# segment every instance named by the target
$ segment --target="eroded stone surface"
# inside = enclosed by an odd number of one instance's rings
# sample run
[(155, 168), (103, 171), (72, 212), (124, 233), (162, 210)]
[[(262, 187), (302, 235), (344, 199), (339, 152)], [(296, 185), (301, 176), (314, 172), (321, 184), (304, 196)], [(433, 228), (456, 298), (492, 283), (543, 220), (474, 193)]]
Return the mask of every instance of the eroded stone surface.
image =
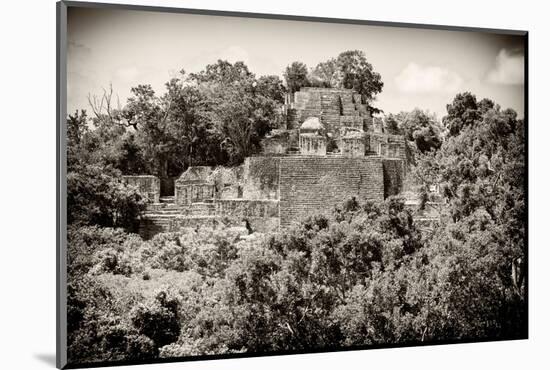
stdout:
[[(263, 154), (247, 158), (242, 165), (233, 168), (196, 166), (188, 168), (175, 182), (175, 197), (160, 199), (156, 196), (143, 216), (140, 227), (141, 236), (148, 238), (159, 232), (174, 231), (188, 227), (244, 227), (250, 232), (267, 232), (286, 227), (312, 214), (327, 212), (334, 206), (353, 197), (360, 201), (380, 201), (389, 196), (403, 193), (406, 182), (406, 144), (403, 136), (385, 134), (382, 127), (374, 126), (372, 117), (360, 95), (348, 89), (304, 88), (294, 94), (286, 97), (283, 111), (287, 118), (285, 125), (273, 130), (262, 142)], [(150, 191), (143, 180), (142, 189)]]

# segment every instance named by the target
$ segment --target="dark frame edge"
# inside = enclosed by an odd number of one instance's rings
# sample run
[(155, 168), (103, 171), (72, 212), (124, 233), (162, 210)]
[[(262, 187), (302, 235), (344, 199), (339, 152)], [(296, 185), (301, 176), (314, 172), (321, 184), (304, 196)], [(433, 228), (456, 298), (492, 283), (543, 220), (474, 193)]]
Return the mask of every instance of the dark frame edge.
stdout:
[(63, 369), (67, 364), (67, 273), (66, 252), (67, 248), (66, 235), (66, 122), (67, 86), (66, 82), (67, 56), (67, 4), (62, 1), (56, 3), (56, 105), (56, 220), (56, 368)]
[(529, 274), (531, 273), (529, 259), (529, 32), (525, 32), (524, 37), (524, 129), (525, 151), (524, 156), (525, 160), (524, 167), (524, 182), (525, 204), (525, 235), (524, 239), (525, 247), (525, 269), (527, 272), (525, 275), (525, 293), (526, 327), (526, 338), (529, 339), (530, 329), (530, 325), (532, 321), (530, 318), (529, 309), (530, 305), (529, 298)]

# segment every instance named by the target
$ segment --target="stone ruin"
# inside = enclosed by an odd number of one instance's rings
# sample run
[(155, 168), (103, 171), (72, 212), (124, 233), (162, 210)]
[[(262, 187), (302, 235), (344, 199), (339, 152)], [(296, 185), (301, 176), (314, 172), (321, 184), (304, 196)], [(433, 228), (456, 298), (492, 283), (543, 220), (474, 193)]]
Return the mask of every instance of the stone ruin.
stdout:
[(406, 182), (406, 144), (403, 136), (386, 134), (380, 125), (375, 124), (367, 106), (360, 95), (349, 89), (319, 88), (304, 88), (293, 94), (287, 94), (282, 111), (287, 121), (262, 140), (262, 154), (246, 158), (242, 165), (234, 168), (197, 166), (189, 167), (174, 183), (174, 195), (160, 195), (159, 179), (152, 176), (125, 176), (126, 182), (137, 186), (149, 201), (147, 210), (140, 220), (140, 234), (147, 239), (160, 232), (174, 231), (187, 227), (195, 228), (205, 225), (246, 226), (250, 231), (269, 232), (285, 228), (311, 214), (325, 212), (333, 206), (353, 197), (359, 200), (381, 201), (387, 197), (401, 193)]

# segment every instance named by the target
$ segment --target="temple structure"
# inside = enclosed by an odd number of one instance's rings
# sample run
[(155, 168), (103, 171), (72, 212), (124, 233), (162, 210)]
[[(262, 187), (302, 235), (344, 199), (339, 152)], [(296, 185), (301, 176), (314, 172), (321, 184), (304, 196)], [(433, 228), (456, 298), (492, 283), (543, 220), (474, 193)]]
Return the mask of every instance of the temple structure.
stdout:
[(245, 159), (243, 164), (234, 168), (196, 166), (188, 168), (175, 182), (175, 192), (173, 196), (160, 196), (160, 184), (154, 177), (127, 176), (125, 181), (138, 185), (151, 201), (140, 223), (140, 234), (147, 239), (159, 232), (177, 230), (183, 227), (198, 227), (202, 225), (246, 225), (254, 231), (267, 232), (287, 227), (309, 215), (327, 211), (333, 206), (353, 197), (359, 200), (380, 201), (389, 196), (402, 193), (406, 174), (406, 149), (404, 136), (386, 134), (382, 126), (375, 123), (367, 105), (360, 95), (349, 89), (317, 88), (304, 88), (287, 96), (282, 110), (286, 120), (283, 125), (273, 130), (262, 141), (262, 154)]

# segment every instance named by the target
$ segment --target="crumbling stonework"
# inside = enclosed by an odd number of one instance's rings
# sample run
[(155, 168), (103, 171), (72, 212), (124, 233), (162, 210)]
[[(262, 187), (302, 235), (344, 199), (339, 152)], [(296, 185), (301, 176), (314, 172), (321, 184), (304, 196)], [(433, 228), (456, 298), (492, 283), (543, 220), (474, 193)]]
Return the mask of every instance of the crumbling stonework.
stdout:
[(360, 157), (364, 157), (366, 154), (366, 140), (364, 132), (349, 132), (342, 136), (340, 140), (340, 148), (342, 156)]
[(310, 117), (318, 117), (329, 132), (335, 137), (339, 137), (341, 128), (346, 127), (351, 127), (364, 130), (372, 124), (372, 117), (365, 104), (361, 96), (350, 89), (320, 88), (303, 88), (287, 99), (288, 103), (286, 110), (288, 112), (287, 117), (287, 128), (300, 128), (300, 124)]
[(225, 199), (216, 201), (216, 209), (215, 214), (221, 216), (242, 218), (251, 217), (268, 218), (279, 217), (279, 200), (258, 200), (236, 199)]
[(270, 156), (256, 156), (247, 158), (243, 165), (243, 175), (242, 198), (251, 200), (268, 199), (278, 199), (279, 197), (278, 191), (279, 181), (279, 169), (280, 157)]
[(154, 203), (158, 203), (160, 196), (160, 181), (158, 177), (147, 175), (138, 175), (136, 176), (123, 176), (122, 178), (125, 184), (135, 186), (139, 191), (149, 202)]
[(214, 169), (211, 175), (214, 185), (214, 195), (216, 199), (235, 199), (243, 197), (243, 178), (244, 166), (228, 167), (223, 167), (221, 166)]
[(382, 133), (372, 133), (368, 135), (369, 141), (369, 151), (372, 153), (383, 157), (400, 159), (406, 161), (406, 145), (404, 137), (400, 135), (393, 135)]
[(287, 153), (290, 148), (291, 142), (291, 135), (290, 131), (286, 130), (281, 130), (275, 129), (271, 133), (267, 135), (268, 139), (262, 141), (262, 148), (264, 153), (281, 154)]
[(194, 203), (210, 200), (214, 198), (215, 188), (214, 181), (212, 177), (212, 168), (205, 166), (195, 166), (190, 168), (182, 174), (182, 176), (175, 182), (175, 199), (177, 204), (182, 205), (190, 205)]
[(300, 133), (300, 154), (305, 155), (316, 155), (323, 156), (327, 154), (326, 138), (320, 135), (312, 133)]
[(406, 144), (403, 136), (385, 134), (382, 127), (374, 126), (372, 117), (360, 95), (348, 89), (305, 88), (286, 98), (284, 109), (287, 118), (285, 126), (272, 131), (262, 142), (263, 155), (246, 158), (243, 164), (234, 168), (196, 166), (188, 168), (175, 182), (175, 197), (154, 197), (140, 223), (140, 234), (146, 239), (159, 232), (174, 231), (188, 227), (194, 228), (204, 226), (218, 227), (235, 226), (245, 227), (250, 232), (268, 232), (287, 227), (310, 215), (328, 211), (334, 206), (352, 198), (362, 201), (380, 201), (390, 196), (402, 193), (406, 182)]

